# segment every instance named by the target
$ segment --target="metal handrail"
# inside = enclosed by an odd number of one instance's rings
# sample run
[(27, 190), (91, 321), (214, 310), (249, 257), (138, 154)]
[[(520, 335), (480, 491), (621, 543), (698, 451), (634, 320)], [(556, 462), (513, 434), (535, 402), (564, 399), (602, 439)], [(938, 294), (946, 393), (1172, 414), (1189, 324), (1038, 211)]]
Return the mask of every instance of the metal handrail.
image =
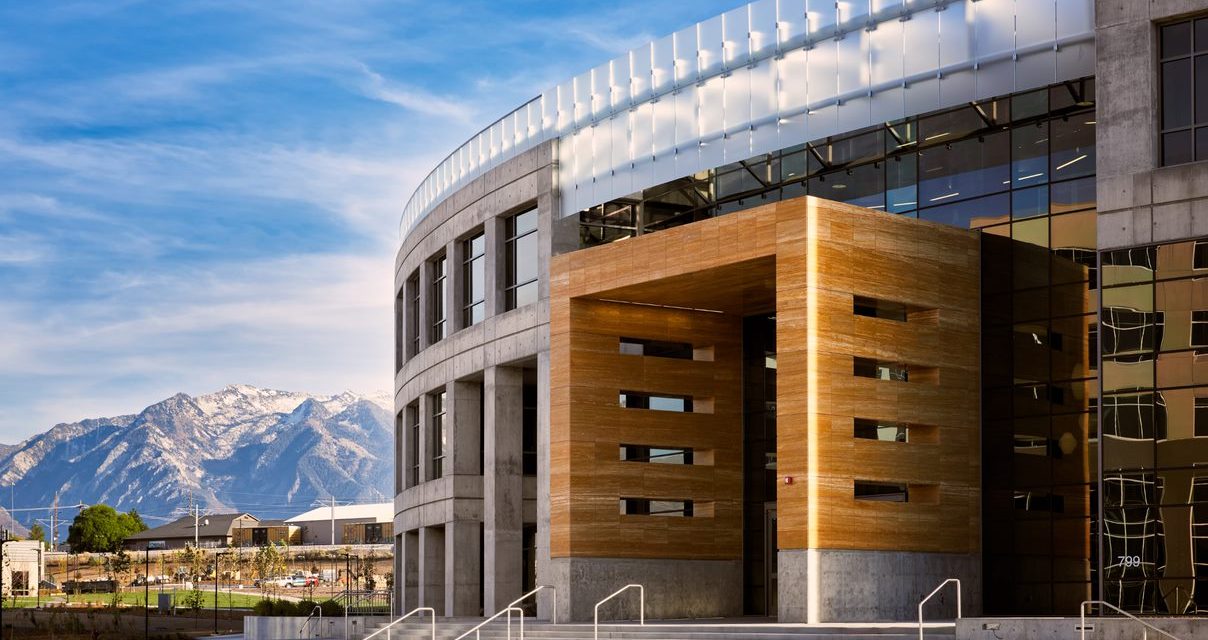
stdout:
[(594, 640), (598, 640), (598, 610), (601, 605), (619, 595), (629, 589), (636, 588), (639, 590), (640, 604), (639, 609), (640, 621), (640, 625), (644, 626), (644, 587), (639, 584), (628, 584), (600, 601), (596, 604), (594, 609), (593, 636)]
[(391, 636), (389, 629), (395, 625), (412, 616), (420, 612), (428, 612), (431, 620), (431, 639), (435, 640), (436, 636), (436, 620), (435, 609), (431, 607), (417, 607), (399, 618), (394, 620), (384, 627), (365, 637), (364, 640), (369, 640), (386, 630), (388, 640)]
[(923, 613), (924, 604), (942, 590), (947, 584), (955, 582), (957, 591), (957, 614), (956, 619), (959, 620), (962, 616), (961, 589), (960, 579), (954, 578), (949, 578), (940, 584), (921, 601), (918, 606), (918, 614), (919, 618), (918, 625), (919, 640), (924, 640)]
[(319, 624), (321, 627), (322, 615), (322, 606), (316, 605), (303, 623), (299, 628), (298, 633), (299, 635), (304, 637), (303, 630), (307, 628), (314, 618), (316, 613), (318, 613), (318, 618)]
[(1111, 609), (1139, 623), (1144, 626), (1142, 639), (1147, 640), (1148, 630), (1149, 628), (1173, 640), (1182, 640), (1179, 638), (1153, 625), (1148, 623), (1116, 606), (1104, 601), (1098, 600), (1089, 600), (1081, 603), (1080, 608), (1080, 628), (1081, 640), (1085, 640), (1086, 636), (1086, 625), (1085, 620), (1086, 606), (1089, 604), (1094, 604)]
[(480, 640), (480, 629), (487, 624), (507, 613), (507, 639), (511, 640), (511, 614), (513, 611), (519, 614), (520, 633), (519, 640), (523, 640), (524, 636), (524, 619), (523, 610), (517, 607), (513, 607), (509, 606), (501, 610), (485, 620), (453, 639), (456, 640), (462, 640), (474, 632), (476, 640)]
[(505, 606), (514, 607), (523, 601), (544, 589), (548, 589), (552, 591), (553, 595), (553, 608), (551, 616), (551, 624), (557, 624), (557, 588), (551, 585), (541, 585), (518, 598)]

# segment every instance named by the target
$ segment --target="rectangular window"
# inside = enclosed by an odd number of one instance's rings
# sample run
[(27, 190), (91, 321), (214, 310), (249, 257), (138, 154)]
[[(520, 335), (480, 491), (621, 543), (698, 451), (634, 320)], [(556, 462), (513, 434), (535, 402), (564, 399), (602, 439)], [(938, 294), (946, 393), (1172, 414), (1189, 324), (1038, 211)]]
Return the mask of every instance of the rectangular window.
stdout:
[(418, 403), (411, 403), (406, 409), (409, 426), (409, 434), (407, 458), (407, 488), (418, 485), (420, 481), (420, 466), (421, 424), (419, 407)]
[(689, 343), (683, 343), (623, 337), (620, 337), (620, 354), (654, 357), (684, 359), (693, 359), (694, 355), (693, 345)]
[(663, 464), (693, 465), (693, 452), (692, 448), (655, 447), (644, 445), (629, 445), (623, 444), (619, 446), (620, 460), (630, 462), (639, 462)]
[(854, 490), (855, 499), (860, 500), (894, 502), (908, 502), (908, 486), (903, 483), (890, 483), (862, 481), (856, 480)]
[(1190, 342), (1190, 346), (1195, 347), (1208, 347), (1208, 310), (1192, 310), (1191, 315)]
[(1108, 307), (1103, 310), (1103, 333), (1101, 337), (1104, 355), (1127, 354), (1144, 351), (1152, 351), (1156, 345), (1160, 345), (1164, 328), (1164, 312), (1150, 312), (1122, 307)]
[(406, 430), (409, 425), (406, 420), (407, 416), (407, 408), (396, 415), (394, 436), (395, 442), (395, 494), (401, 493), (406, 486), (406, 470), (403, 446), (406, 441), (407, 434)]
[(1194, 433), (1195, 437), (1208, 437), (1208, 398), (1203, 398), (1195, 397), (1194, 414)]
[(1208, 241), (1195, 241), (1193, 247), (1193, 269), (1197, 270), (1204, 269), (1208, 269)]
[(505, 242), (506, 264), (505, 309), (510, 310), (538, 301), (538, 239), (537, 228), (538, 216), (536, 208), (508, 218), (506, 222), (506, 238)]
[(691, 396), (661, 395), (629, 391), (621, 391), (619, 395), (620, 407), (632, 409), (646, 409), (673, 412), (693, 412), (693, 400)]
[(620, 498), (620, 515), (641, 515), (671, 517), (693, 517), (693, 500), (655, 500), (644, 498)]
[(445, 456), (447, 441), (446, 416), (446, 391), (430, 394), (429, 401), (431, 412), (431, 467), (428, 480), (434, 480), (443, 477), (443, 464)]
[(410, 345), (410, 356), (416, 355), (420, 349), (420, 295), (419, 275), (417, 270), (407, 281), (406, 289), (408, 297), (407, 304), (407, 321)]
[(903, 322), (907, 322), (909, 315), (909, 311), (906, 305), (894, 302), (855, 295), (853, 305), (853, 313), (857, 315)]
[(410, 343), (406, 334), (406, 321), (405, 323), (407, 303), (405, 286), (397, 292), (395, 307), (395, 355), (396, 359), (395, 366), (395, 372), (398, 373), (402, 368), (407, 358), (407, 352)]
[(1159, 70), (1160, 90), (1161, 164), (1166, 166), (1208, 159), (1208, 17), (1161, 26), (1160, 31), (1160, 57)]
[(911, 369), (907, 364), (901, 363), (881, 361), (868, 358), (854, 357), (853, 362), (853, 372), (855, 376), (884, 380), (905, 382), (909, 381)]
[(895, 442), (909, 442), (910, 429), (906, 423), (858, 418), (854, 419), (854, 438), (866, 439)]
[(483, 320), (485, 315), (486, 272), (485, 251), (485, 236), (481, 233), (462, 242), (463, 264), (462, 326), (469, 327)]
[(431, 324), (430, 343), (435, 344), (446, 337), (446, 320), (445, 303), (447, 299), (447, 260), (444, 255), (431, 261), (432, 279), (430, 302), (430, 310)]

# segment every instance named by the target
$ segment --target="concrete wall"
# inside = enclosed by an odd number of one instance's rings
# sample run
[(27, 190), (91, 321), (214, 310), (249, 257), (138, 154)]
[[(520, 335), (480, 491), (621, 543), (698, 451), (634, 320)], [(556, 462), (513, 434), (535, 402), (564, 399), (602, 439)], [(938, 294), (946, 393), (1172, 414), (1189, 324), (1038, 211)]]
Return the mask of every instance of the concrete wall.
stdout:
[[(781, 550), (777, 558), (779, 621), (821, 623), (836, 622), (917, 621), (917, 604), (947, 578), (961, 579), (963, 615), (976, 615), (981, 610), (981, 558), (977, 555), (845, 550)], [(928, 603), (924, 614), (929, 618), (955, 618), (955, 587), (950, 585)], [(811, 617), (808, 572), (810, 562), (818, 563), (819, 595)]]
[[(646, 619), (664, 619), (725, 616), (732, 617), (742, 615), (742, 562), (738, 560), (681, 560), (606, 558), (551, 558), (549, 562), (551, 582), (557, 589), (559, 622), (591, 622), (596, 602), (628, 584), (641, 584), (645, 587)], [(638, 619), (638, 590), (631, 590), (600, 608), (601, 620)]]
[[(395, 260), (396, 294), (406, 288), (411, 274), (420, 273), (420, 322), (414, 327), (403, 303), (397, 348), (403, 348), (395, 381), (395, 413), (418, 402), (421, 429), (418, 484), (403, 488), (395, 497), (394, 532), (419, 537), (414, 550), (405, 542), (403, 565), (410, 581), (402, 591), (402, 611), (419, 605), (436, 606), (442, 615), (474, 616), (493, 612), (522, 593), (521, 539), (524, 522), (537, 522), (537, 489), (531, 478), (522, 477), (522, 413), (519, 395), (525, 368), (537, 371), (539, 388), (548, 388), (548, 372), (539, 367), (541, 356), (549, 351), (548, 266), (551, 241), (551, 214), (555, 210), (553, 146), (545, 143), (496, 168), (450, 196), (406, 236)], [(505, 262), (506, 217), (536, 205), (538, 212), (538, 302), (506, 311)], [(467, 327), (462, 321), (462, 240), (481, 231), (486, 238), (485, 320)], [(428, 335), (431, 277), (429, 260), (443, 252), (447, 259), (446, 338), (433, 343)], [(444, 390), (446, 441), (442, 477), (432, 480), (431, 393)], [(403, 424), (403, 442), (394, 449), (401, 469), (411, 458), (409, 424)], [(548, 427), (541, 427), (549, 412), (538, 412), (539, 456), (548, 448)], [(537, 557), (548, 556), (548, 533), (539, 533)], [(421, 337), (417, 354), (407, 346), (413, 332)]]
[[(957, 621), (956, 637), (962, 640), (1082, 640), (1079, 618), (968, 618)], [(1099, 618), (1088, 616), (1086, 620), (1087, 627), (1086, 640), (1133, 640), (1143, 637), (1143, 627), (1137, 621), (1121, 618)], [(1201, 619), (1185, 618), (1163, 618), (1145, 617), (1146, 622), (1183, 640), (1208, 640), (1208, 624)], [(1160, 639), (1165, 637), (1150, 629), (1147, 636), (1152, 639)]]
[[(297, 632), (307, 619), (304, 617), (276, 617), (248, 616), (244, 618), (244, 638), (248, 640), (292, 640), (303, 636)], [(345, 618), (324, 618), (321, 622), (317, 620), (308, 629), (306, 637), (312, 638), (316, 637), (310, 629), (319, 629), (319, 638), (344, 638)], [(362, 637), (359, 632), (367, 626), (387, 622), (390, 618), (379, 616), (370, 617), (364, 616), (348, 616), (347, 621), (350, 638)], [(357, 635), (353, 635), (354, 630), (358, 631)]]
[(1118, 248), (1208, 235), (1208, 163), (1201, 162), (1160, 168), (1159, 129), (1160, 125), (1157, 29), (1153, 23), (1208, 10), (1205, 0), (1163, 0), (1157, 3), (1134, 0), (1097, 0), (1096, 127), (1097, 200), (1099, 209), (1098, 240), (1100, 249)]

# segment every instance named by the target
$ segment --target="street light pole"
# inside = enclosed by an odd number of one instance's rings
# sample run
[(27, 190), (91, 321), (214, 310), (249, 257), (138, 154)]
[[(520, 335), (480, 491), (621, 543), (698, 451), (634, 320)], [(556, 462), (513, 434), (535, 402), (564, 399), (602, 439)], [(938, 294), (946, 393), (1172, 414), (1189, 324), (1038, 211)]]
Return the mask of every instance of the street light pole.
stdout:
[(145, 639), (149, 640), (149, 549), (150, 543), (145, 543), (145, 561), (144, 584), (144, 589), (145, 593), (144, 597)]

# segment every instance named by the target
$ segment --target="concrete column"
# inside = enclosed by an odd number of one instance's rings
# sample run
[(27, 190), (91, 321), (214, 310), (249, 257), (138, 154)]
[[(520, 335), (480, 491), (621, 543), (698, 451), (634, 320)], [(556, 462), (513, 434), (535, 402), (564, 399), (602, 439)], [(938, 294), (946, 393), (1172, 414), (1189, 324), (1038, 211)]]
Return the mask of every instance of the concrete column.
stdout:
[(457, 616), (479, 616), (482, 608), (480, 597), (481, 539), (481, 522), (467, 520), (460, 520), (446, 523), (445, 528), (446, 551), (445, 556), (445, 601), (449, 608), (446, 615)]
[(447, 397), (447, 422), (449, 434), (446, 468), (446, 474), (467, 475), (480, 475), (482, 455), (482, 406), (481, 383), (477, 381), (459, 381), (446, 386), (450, 393)]
[(403, 602), (403, 611), (408, 611), (420, 605), (419, 594), (419, 535), (418, 530), (404, 532), (402, 543), (402, 566)]
[(461, 292), (463, 288), (463, 279), (461, 241), (455, 240), (446, 245), (445, 251), (447, 272), (445, 306), (446, 332), (449, 336), (463, 327), (461, 316)]
[(403, 612), (407, 611), (405, 598), (404, 543), (404, 534), (401, 533), (394, 536), (394, 554), (392, 570), (394, 578), (392, 591), (393, 607), (396, 612)]
[(485, 285), (485, 316), (490, 317), (503, 312), (505, 303), (504, 289), (506, 285), (505, 274), (506, 261), (505, 246), (506, 231), (505, 220), (501, 218), (493, 218), (486, 221), (484, 225), (484, 237), (486, 249), (485, 262), (485, 272), (487, 281)]
[(523, 576), (522, 546), (523, 526), (522, 428), (523, 420), (523, 372), (520, 368), (492, 367), (485, 370), (485, 411), (484, 430), (486, 455), (484, 462), (484, 607), (487, 614), (493, 613), (522, 594)]
[(449, 615), (445, 607), (445, 527), (437, 527), (423, 527), (419, 528), (418, 555), (419, 563), (418, 598), (420, 605), (434, 608), (439, 616)]
[(432, 403), (429, 394), (423, 392), (418, 399), (418, 417), (420, 426), (419, 449), (419, 476), (418, 480), (421, 484), (428, 479), (431, 465), (431, 443), (430, 432)]
[[(550, 395), (539, 391), (537, 395), (538, 401), (537, 445), (538, 454), (537, 476), (537, 524), (536, 547), (536, 572), (537, 584), (553, 585), (555, 580), (550, 561), (550, 426)], [(538, 373), (537, 382), (539, 390), (548, 390), (550, 386), (550, 352), (545, 350), (538, 353)], [(539, 593), (537, 615), (539, 619), (554, 620), (553, 596), (544, 592)], [(558, 612), (557, 619), (564, 619), (562, 613)]]

